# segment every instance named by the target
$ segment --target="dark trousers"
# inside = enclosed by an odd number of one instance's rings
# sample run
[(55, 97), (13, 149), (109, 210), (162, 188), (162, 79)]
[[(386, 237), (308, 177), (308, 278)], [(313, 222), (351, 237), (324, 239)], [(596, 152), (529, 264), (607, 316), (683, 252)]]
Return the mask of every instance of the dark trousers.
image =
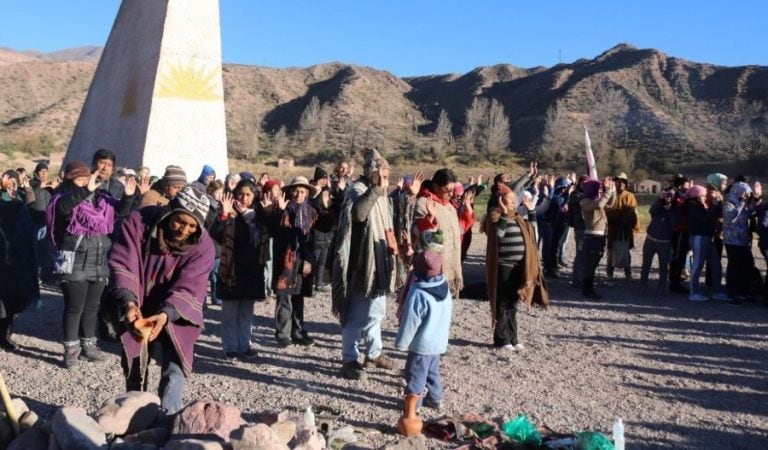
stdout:
[[(180, 359), (168, 335), (163, 331), (155, 341), (149, 343), (149, 355), (161, 364), (161, 377), (159, 385), (159, 395), (161, 399), (161, 405), (170, 415), (180, 410), (185, 381)], [(126, 391), (146, 391), (148, 383), (148, 369), (143, 378), (143, 386), (139, 357), (135, 358), (129, 370), (127, 358), (124, 352), (121, 361), (126, 381)]]
[(744, 298), (749, 296), (751, 292), (754, 270), (754, 259), (752, 255), (751, 248), (747, 246), (725, 245), (727, 257), (726, 282), (726, 287), (727, 293), (730, 298)]
[(314, 286), (317, 287), (324, 286), (325, 284), (326, 263), (329, 247), (327, 246), (316, 246), (314, 250), (315, 263), (313, 267), (314, 275)]
[(582, 289), (584, 294), (590, 294), (594, 293), (594, 284), (595, 274), (604, 253), (606, 240), (605, 236), (591, 235), (584, 235), (582, 247), (584, 256), (584, 267), (582, 283)]
[(584, 230), (574, 228), (574, 234), (573, 232), (575, 247), (575, 254), (572, 266), (572, 282), (575, 286), (579, 286), (583, 283), (584, 261), (584, 252), (583, 248)]
[(61, 285), (64, 301), (63, 327), (64, 343), (73, 343), (83, 339), (95, 338), (97, 320), (101, 297), (106, 285), (104, 282), (73, 281), (63, 281)]
[(275, 322), (276, 338), (280, 340), (283, 339), (300, 339), (306, 337), (307, 333), (304, 327), (304, 297), (301, 295), (291, 295), (279, 294), (276, 301), (275, 318)]
[(496, 302), (496, 322), (494, 332), (494, 346), (499, 347), (510, 344), (515, 345), (519, 343), (517, 332), (518, 328), (516, 318), (518, 297), (517, 290), (521, 283), (524, 271), (522, 262), (513, 268), (502, 266), (498, 267), (497, 289)]
[(672, 238), (672, 256), (670, 261), (669, 280), (670, 289), (676, 290), (684, 289), (681, 281), (682, 279), (682, 272), (685, 265), (687, 256), (690, 250), (689, 243), (689, 233), (687, 232), (674, 232)]

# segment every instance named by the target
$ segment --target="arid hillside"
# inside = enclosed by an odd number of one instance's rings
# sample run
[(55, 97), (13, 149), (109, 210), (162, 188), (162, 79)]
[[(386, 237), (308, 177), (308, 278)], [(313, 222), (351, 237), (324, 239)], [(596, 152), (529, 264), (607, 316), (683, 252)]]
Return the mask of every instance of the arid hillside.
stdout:
[[(598, 56), (552, 67), (520, 68), (505, 64), (478, 68), (466, 74), (435, 75), (401, 79), (385, 71), (340, 63), (321, 64), (307, 68), (278, 69), (239, 65), (224, 65), (225, 96), (231, 156), (262, 161), (278, 154), (304, 158), (354, 152), (365, 145), (376, 145), (390, 156), (434, 160), (454, 156), (453, 161), (469, 163), (514, 155), (549, 160), (555, 164), (577, 159), (583, 144), (583, 125), (588, 125), (597, 151), (616, 168), (665, 171), (670, 165), (693, 162), (718, 161), (725, 157), (748, 160), (768, 152), (768, 66), (722, 67), (682, 60), (652, 49), (639, 49), (622, 43)], [(88, 47), (43, 55), (0, 48), (0, 143), (3, 153), (41, 149), (43, 153), (65, 148), (76, 122), (101, 50)], [(484, 115), (468, 115), (474, 104), (482, 104)], [(494, 103), (503, 117), (487, 118)]]

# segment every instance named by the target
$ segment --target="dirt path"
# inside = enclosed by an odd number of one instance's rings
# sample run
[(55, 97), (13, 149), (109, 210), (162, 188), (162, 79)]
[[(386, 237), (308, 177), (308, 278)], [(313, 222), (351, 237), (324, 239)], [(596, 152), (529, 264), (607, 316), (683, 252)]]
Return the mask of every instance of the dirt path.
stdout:
[[(527, 350), (519, 354), (503, 355), (491, 348), (488, 306), (484, 301), (465, 299), (456, 300), (450, 352), (443, 359), (446, 413), (476, 412), (497, 420), (525, 411), (535, 423), (568, 433), (590, 428), (608, 433), (616, 416), (625, 419), (628, 448), (768, 448), (768, 308), (750, 304), (737, 306), (721, 303), (690, 304), (686, 298), (668, 295), (638, 295), (637, 281), (598, 286), (604, 300), (585, 301), (561, 279), (551, 282), (552, 306), (548, 311), (532, 310), (519, 313), (520, 333)], [(274, 344), (272, 327), (273, 302), (256, 304), (256, 324), (253, 337), (261, 356), (252, 363), (221, 360), (218, 307), (208, 308), (205, 333), (197, 348), (196, 372), (187, 385), (185, 402), (195, 398), (211, 399), (238, 405), (247, 414), (286, 408), (302, 408), (311, 403), (335, 406), (344, 412), (344, 421), (366, 432), (365, 442), (375, 446), (393, 438), (393, 425), (399, 415), (402, 384), (397, 372), (373, 371), (365, 382), (355, 382), (339, 379), (340, 337), (338, 322), (331, 316), (329, 296), (318, 296), (307, 301), (308, 330), (318, 339), (316, 347), (280, 349)], [(121, 392), (123, 386), (116, 344), (103, 345), (112, 355), (108, 364), (86, 365), (71, 371), (62, 368), (60, 343), (62, 299), (56, 292), (46, 292), (42, 311), (22, 314), (16, 328), (22, 350), (17, 354), (0, 353), (0, 365), (14, 394), (25, 397), (33, 410), (48, 418), (60, 404), (82, 406), (92, 412), (104, 398)], [(470, 282), (482, 280), (484, 237), (477, 235), (466, 270)], [(385, 327), (385, 343), (390, 349), (396, 331), (392, 303)], [(405, 355), (391, 352), (402, 367)], [(636, 251), (632, 259), (638, 264), (641, 255)], [(431, 440), (430, 449), (444, 445)]]

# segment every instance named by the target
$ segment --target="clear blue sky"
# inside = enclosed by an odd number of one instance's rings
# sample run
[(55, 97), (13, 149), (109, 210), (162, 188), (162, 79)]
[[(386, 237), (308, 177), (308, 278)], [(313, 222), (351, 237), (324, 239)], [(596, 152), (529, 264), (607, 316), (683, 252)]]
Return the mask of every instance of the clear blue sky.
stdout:
[[(664, 0), (623, 2), (615, 0), (584, 1), (458, 0), (221, 0), (223, 56), (225, 62), (280, 67), (303, 67), (325, 62), (336, 61), (369, 66), (403, 76), (467, 72), (479, 66), (507, 63), (522, 67), (556, 65), (560, 53), (564, 62), (593, 57), (620, 42), (626, 42), (640, 48), (655, 48), (669, 55), (693, 61), (732, 66), (753, 64), (768, 65), (768, 1), (764, 0)], [(87, 45), (104, 45), (119, 6), (119, 0), (0, 0), (0, 47), (49, 51)]]

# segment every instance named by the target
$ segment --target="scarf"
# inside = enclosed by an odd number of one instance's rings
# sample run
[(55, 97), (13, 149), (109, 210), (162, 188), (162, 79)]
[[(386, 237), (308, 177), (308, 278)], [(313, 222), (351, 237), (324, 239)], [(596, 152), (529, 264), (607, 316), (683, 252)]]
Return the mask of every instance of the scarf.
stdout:
[(170, 254), (179, 255), (185, 255), (194, 244), (191, 239), (187, 239), (181, 243), (169, 240), (164, 236), (167, 232), (167, 221), (161, 225), (157, 226), (155, 235), (156, 239), (155, 240), (157, 247), (161, 254), (166, 255)]
[[(67, 233), (76, 237), (83, 236), (88, 238), (98, 236), (109, 235), (114, 231), (115, 211), (114, 206), (119, 202), (104, 191), (97, 191), (92, 193), (75, 207), (70, 215), (69, 222), (65, 229)], [(67, 193), (60, 193), (53, 197), (46, 211), (46, 220), (52, 240), (56, 244), (54, 233), (55, 229), (55, 214), (57, 202)]]
[(256, 211), (252, 208), (247, 208), (238, 202), (235, 202), (234, 207), (237, 213), (239, 213), (247, 225), (249, 229), (250, 244), (254, 246), (258, 245), (261, 241), (260, 225), (256, 219)]
[(308, 235), (313, 224), (312, 215), (312, 207), (308, 202), (298, 203), (292, 200), (291, 200), (286, 207), (282, 218), (283, 226), (300, 229), (304, 236)]

